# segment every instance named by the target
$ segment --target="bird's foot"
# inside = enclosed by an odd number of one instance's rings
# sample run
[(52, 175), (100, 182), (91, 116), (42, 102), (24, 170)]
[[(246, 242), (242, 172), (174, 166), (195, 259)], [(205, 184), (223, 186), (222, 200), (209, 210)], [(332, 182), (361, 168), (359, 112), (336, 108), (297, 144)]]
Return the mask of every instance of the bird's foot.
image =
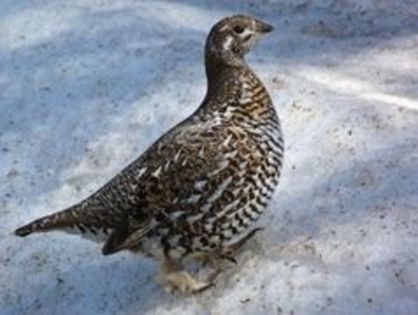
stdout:
[(208, 277), (206, 281), (202, 281), (198, 280), (191, 275), (183, 269), (181, 265), (167, 258), (162, 265), (161, 271), (157, 278), (157, 282), (159, 282), (166, 291), (170, 293), (179, 293), (183, 295), (190, 295), (200, 293), (210, 288), (214, 285), (213, 281), (215, 277)]
[(165, 274), (163, 281), (164, 281), (163, 285), (165, 290), (170, 293), (174, 293), (177, 292), (183, 295), (189, 295), (199, 293), (204, 291), (208, 289), (213, 286), (214, 286), (214, 282), (208, 282), (200, 281), (191, 276), (188, 272), (183, 270), (184, 271), (176, 271), (171, 273)]

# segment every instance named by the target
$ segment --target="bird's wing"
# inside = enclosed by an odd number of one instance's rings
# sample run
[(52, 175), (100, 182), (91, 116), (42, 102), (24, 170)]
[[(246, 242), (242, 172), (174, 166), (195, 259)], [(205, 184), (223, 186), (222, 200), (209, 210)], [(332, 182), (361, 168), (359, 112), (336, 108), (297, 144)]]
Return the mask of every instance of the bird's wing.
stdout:
[(199, 202), (204, 196), (203, 187), (213, 194), (222, 180), (222, 172), (227, 171), (227, 167), (236, 152), (235, 142), (241, 138), (239, 129), (235, 133), (223, 125), (209, 125), (191, 125), (183, 127), (164, 136), (156, 142), (137, 160), (130, 165), (102, 189), (99, 193), (104, 196), (111, 197), (110, 203), (120, 199), (121, 204), (128, 203), (123, 214), (124, 220), (114, 230), (104, 248), (104, 252), (112, 253), (128, 247), (136, 239), (143, 236), (159, 222), (168, 220), (172, 223), (179, 219), (184, 214), (190, 215), (199, 211)]

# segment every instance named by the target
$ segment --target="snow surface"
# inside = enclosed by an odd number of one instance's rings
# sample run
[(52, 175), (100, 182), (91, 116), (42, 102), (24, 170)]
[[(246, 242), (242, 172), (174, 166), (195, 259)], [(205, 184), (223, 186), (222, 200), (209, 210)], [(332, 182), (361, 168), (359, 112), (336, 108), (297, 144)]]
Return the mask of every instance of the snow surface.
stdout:
[[(224, 1), (46, 0), (19, 1), (1, 0), (0, 5), (0, 302), (0, 315), (45, 314), (229, 314), (358, 314), (417, 315), (418, 308), (418, 2), (379, 0), (298, 0)], [(230, 267), (218, 282), (216, 288), (197, 296), (182, 298), (166, 294), (152, 281), (157, 267), (152, 260), (126, 253), (103, 258), (97, 244), (69, 235), (54, 233), (21, 239), (12, 235), (12, 231), (20, 224), (70, 205), (89, 195), (136, 157), (164, 131), (191, 113), (202, 99), (206, 88), (201, 50), (209, 28), (220, 18), (236, 12), (250, 13), (274, 24), (277, 30), (265, 38), (249, 57), (249, 62), (267, 85), (282, 120), (286, 142), (286, 158), (282, 181), (267, 214), (260, 223), (266, 228), (241, 256), (237, 267)]]

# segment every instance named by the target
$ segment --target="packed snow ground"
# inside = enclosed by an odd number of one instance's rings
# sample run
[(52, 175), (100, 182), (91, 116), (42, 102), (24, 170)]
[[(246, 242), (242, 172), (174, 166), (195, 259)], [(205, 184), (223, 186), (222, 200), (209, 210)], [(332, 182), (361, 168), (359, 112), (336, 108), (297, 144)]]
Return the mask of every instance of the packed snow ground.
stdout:
[[(303, 0), (223, 1), (47, 0), (27, 1), (1, 0), (0, 5), (0, 252), (0, 315), (43, 314), (194, 314), (291, 314), (295, 315), (354, 314), (417, 315), (418, 308), (418, 2), (379, 0)], [(70, 205), (89, 195), (136, 157), (164, 131), (188, 115), (197, 107), (205, 92), (205, 82), (202, 51), (207, 31), (218, 19), (236, 12), (250, 13), (275, 25), (276, 31), (264, 39), (247, 59), (268, 87), (281, 118), (286, 139), (286, 160), (281, 183), (267, 214), (260, 223), (265, 229), (240, 257), (238, 266), (228, 269), (215, 288), (197, 296), (181, 298), (166, 294), (152, 281), (157, 265), (151, 260), (126, 253), (103, 258), (97, 244), (72, 236), (56, 233), (20, 239), (11, 233), (20, 224)]]

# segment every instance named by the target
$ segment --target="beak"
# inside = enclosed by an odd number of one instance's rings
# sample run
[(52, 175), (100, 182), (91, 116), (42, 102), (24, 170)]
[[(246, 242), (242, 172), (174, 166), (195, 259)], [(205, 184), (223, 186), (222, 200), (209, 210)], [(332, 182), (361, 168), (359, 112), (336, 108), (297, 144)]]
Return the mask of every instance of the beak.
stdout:
[(256, 20), (255, 25), (255, 30), (260, 33), (268, 33), (274, 30), (274, 27), (271, 25), (261, 21), (260, 20)]

